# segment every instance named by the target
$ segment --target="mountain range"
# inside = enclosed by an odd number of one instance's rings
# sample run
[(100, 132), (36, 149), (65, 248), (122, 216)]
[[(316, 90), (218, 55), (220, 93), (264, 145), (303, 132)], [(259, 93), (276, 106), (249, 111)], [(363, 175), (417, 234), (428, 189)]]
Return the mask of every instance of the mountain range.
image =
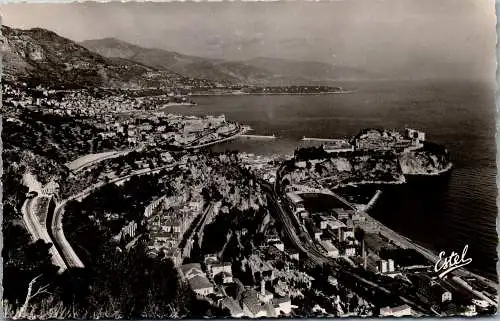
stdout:
[(166, 70), (161, 70), (132, 61), (120, 58), (107, 58), (93, 52), (69, 39), (62, 37), (51, 31), (39, 28), (23, 30), (2, 26), (2, 78), (6, 80), (20, 80), (36, 84), (40, 84), (73, 87), (91, 86), (114, 87), (127, 87), (132, 88), (137, 87), (166, 86), (173, 85), (183, 77)]
[(216, 81), (221, 81), (254, 85), (287, 84), (329, 83), (339, 81), (373, 79), (376, 75), (366, 71), (350, 67), (340, 67), (321, 62), (309, 61), (300, 61), (277, 58), (260, 57), (243, 61), (230, 61), (192, 56), (156, 48), (145, 48), (125, 42), (115, 38), (105, 38), (94, 40), (88, 40), (81, 43), (86, 48), (107, 57), (129, 59), (152, 67), (169, 70), (189, 77), (196, 78), (210, 79)]
[(174, 86), (179, 84), (202, 85), (212, 85), (216, 82), (235, 85), (285, 85), (330, 84), (338, 81), (369, 79), (377, 76), (368, 72), (354, 68), (340, 67), (321, 62), (301, 61), (262, 57), (243, 61), (231, 61), (186, 55), (161, 49), (140, 47), (114, 38), (107, 38), (77, 43), (46, 29), (38, 28), (23, 30), (2, 26), (2, 47), (3, 75), (4, 79), (18, 79), (38, 83), (65, 85), (69, 87), (76, 86), (128, 87), (132, 88)]

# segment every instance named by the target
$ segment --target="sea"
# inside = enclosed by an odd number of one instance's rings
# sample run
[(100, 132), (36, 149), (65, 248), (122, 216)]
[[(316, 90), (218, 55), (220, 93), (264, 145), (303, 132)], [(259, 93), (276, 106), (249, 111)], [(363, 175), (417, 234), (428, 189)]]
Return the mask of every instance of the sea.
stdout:
[(214, 151), (235, 150), (258, 154), (270, 154), (291, 155), (296, 148), (303, 145), (302, 137), (334, 138), (351, 137), (364, 128), (385, 128), (402, 129), (409, 127), (425, 131), (427, 140), (446, 146), (455, 166), (449, 177), (433, 178), (411, 182), (405, 185), (387, 187), (373, 210), (373, 216), (389, 227), (437, 253), (444, 251), (448, 254), (452, 251), (462, 253), (464, 246), (468, 245), (467, 257), (473, 258), (469, 268), (474, 272), (496, 280), (497, 247), (498, 239), (496, 229), (497, 208), (495, 118), (496, 114), (494, 85), (482, 82), (464, 81), (379, 81), (341, 84), (351, 92), (344, 94), (312, 95), (248, 95), (202, 96), (195, 97), (196, 106), (169, 106), (163, 111), (185, 115), (225, 115), (227, 120), (235, 121), (253, 127), (253, 134), (278, 136), (275, 140), (238, 138), (212, 147)]

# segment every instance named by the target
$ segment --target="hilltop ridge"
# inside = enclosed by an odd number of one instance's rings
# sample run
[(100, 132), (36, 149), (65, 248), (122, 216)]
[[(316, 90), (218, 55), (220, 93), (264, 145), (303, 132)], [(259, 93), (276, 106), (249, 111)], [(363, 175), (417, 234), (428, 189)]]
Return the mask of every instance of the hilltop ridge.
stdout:
[(104, 38), (84, 41), (80, 43), (88, 49), (100, 54), (105, 57), (117, 57), (129, 59), (152, 67), (170, 70), (191, 77), (248, 85), (280, 85), (303, 84), (330, 84), (334, 82), (345, 80), (374, 79), (378, 75), (356, 68), (335, 66), (324, 62), (293, 60), (279, 58), (259, 57), (247, 60), (235, 61), (230, 61), (219, 59), (199, 57), (156, 48), (145, 48), (114, 38)]
[(20, 80), (39, 84), (74, 87), (98, 86), (107, 87), (145, 87), (158, 85), (169, 86), (173, 85), (183, 77), (167, 70), (159, 70), (130, 60), (119, 58), (107, 58), (93, 52), (71, 40), (58, 35), (55, 32), (40, 28), (24, 30), (2, 26), (3, 76), (5, 80)]

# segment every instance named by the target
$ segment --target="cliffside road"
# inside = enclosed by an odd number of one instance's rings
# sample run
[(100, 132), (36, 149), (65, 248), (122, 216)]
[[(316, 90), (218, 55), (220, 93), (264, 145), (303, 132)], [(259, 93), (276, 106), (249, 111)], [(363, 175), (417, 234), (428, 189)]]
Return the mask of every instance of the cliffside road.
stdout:
[(41, 225), (39, 218), (43, 216), (37, 213), (36, 212), (33, 207), (39, 197), (40, 196), (30, 199), (26, 199), (21, 209), (23, 216), (23, 220), (28, 230), (32, 237), (33, 241), (36, 241), (40, 239), (47, 243), (52, 244), (48, 252), (51, 254), (51, 259), (53, 264), (59, 267), (59, 273), (65, 272), (63, 271), (67, 269), (67, 267), (65, 263), (60, 254), (55, 247), (53, 241), (50, 237), (46, 228)]
[(85, 267), (70, 245), (65, 236), (62, 226), (62, 218), (64, 211), (64, 205), (69, 201), (76, 198), (77, 196), (66, 199), (57, 205), (53, 215), (53, 219), (51, 223), (51, 229), (54, 236), (54, 240), (59, 246), (64, 257), (68, 267), (75, 268), (81, 268)]
[(61, 253), (65, 260), (68, 267), (77, 268), (83, 268), (84, 265), (75, 252), (67, 240), (63, 230), (62, 219), (66, 203), (72, 200), (81, 200), (89, 195), (97, 189), (107, 184), (124, 182), (133, 176), (149, 174), (158, 172), (164, 169), (170, 169), (176, 166), (178, 164), (173, 164), (169, 165), (151, 169), (144, 169), (133, 172), (125, 176), (113, 179), (108, 182), (99, 182), (85, 189), (79, 193), (69, 197), (57, 204), (52, 217), (52, 221), (46, 226), (50, 226), (55, 241), (61, 250)]

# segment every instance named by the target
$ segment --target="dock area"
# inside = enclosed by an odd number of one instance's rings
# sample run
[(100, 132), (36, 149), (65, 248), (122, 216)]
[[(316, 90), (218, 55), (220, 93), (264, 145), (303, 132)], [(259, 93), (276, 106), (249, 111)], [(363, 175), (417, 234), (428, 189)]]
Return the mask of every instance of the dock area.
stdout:
[(373, 207), (376, 203), (380, 196), (381, 196), (382, 192), (381, 190), (377, 190), (374, 196), (373, 197), (366, 206), (364, 210), (364, 211), (369, 212)]
[(239, 135), (239, 137), (253, 139), (275, 139), (277, 138), (274, 134), (270, 136), (268, 135), (258, 135), (246, 134), (242, 134), (244, 135)]
[(321, 138), (315, 138), (307, 137), (303, 136), (302, 141), (315, 141), (320, 142), (337, 143), (344, 143), (348, 140), (344, 139), (339, 139)]

